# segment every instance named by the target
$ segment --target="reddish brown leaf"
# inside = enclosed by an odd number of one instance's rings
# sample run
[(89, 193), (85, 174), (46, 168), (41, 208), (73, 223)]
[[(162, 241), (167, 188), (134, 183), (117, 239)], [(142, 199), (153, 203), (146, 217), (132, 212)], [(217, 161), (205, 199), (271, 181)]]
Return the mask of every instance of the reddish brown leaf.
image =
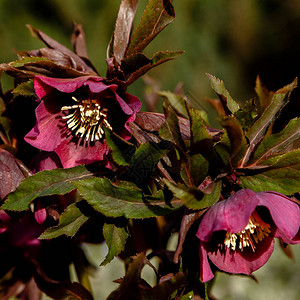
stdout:
[(97, 73), (81, 58), (69, 49), (58, 42), (54, 40), (47, 35), (46, 34), (30, 25), (27, 25), (28, 29), (30, 30), (31, 34), (39, 39), (45, 43), (47, 47), (53, 49), (57, 50), (66, 55), (69, 56), (73, 64), (73, 68), (84, 73), (92, 75), (97, 75)]
[(82, 58), (88, 59), (88, 54), (86, 46), (85, 35), (81, 24), (74, 23), (73, 26), (73, 33), (71, 37), (71, 42), (73, 46), (73, 49), (76, 54)]
[(126, 50), (128, 45), (131, 32), (132, 28), (132, 24), (136, 11), (138, 3), (138, 0), (123, 0), (120, 6), (117, 19), (116, 21), (115, 28), (112, 39), (113, 41), (113, 54), (118, 64), (120, 64), (125, 55)]

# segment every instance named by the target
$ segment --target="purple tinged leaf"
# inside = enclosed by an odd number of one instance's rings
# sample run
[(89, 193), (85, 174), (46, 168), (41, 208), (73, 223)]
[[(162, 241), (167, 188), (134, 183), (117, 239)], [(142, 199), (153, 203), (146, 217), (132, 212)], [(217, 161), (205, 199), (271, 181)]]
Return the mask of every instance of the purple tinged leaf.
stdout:
[(104, 266), (112, 261), (112, 259), (116, 256), (123, 250), (124, 250), (127, 239), (129, 235), (125, 227), (119, 227), (114, 224), (104, 224), (103, 229), (103, 235), (104, 237), (109, 250), (107, 256), (106, 256), (104, 261), (100, 264), (100, 266)]
[(84, 215), (79, 208), (78, 209), (77, 203), (72, 203), (74, 204), (69, 205), (60, 217), (59, 225), (52, 227), (48, 228), (44, 233), (40, 235), (39, 239), (48, 239), (55, 238), (59, 236), (64, 235), (71, 237), (72, 237), (76, 234), (79, 229), (89, 218), (89, 217)]
[(145, 48), (156, 36), (162, 30), (169, 24), (174, 20), (175, 16), (174, 8), (170, 0), (150, 0), (144, 12), (140, 22), (131, 39), (125, 56), (131, 55), (137, 53), (141, 53)]
[(275, 119), (279, 111), (287, 104), (290, 95), (292, 91), (296, 88), (297, 84), (297, 77), (292, 83), (280, 89), (273, 94), (272, 100), (270, 104), (266, 109), (261, 116), (253, 125), (247, 133), (247, 137), (249, 141), (249, 147), (245, 155), (241, 164), (241, 167), (245, 166), (250, 158), (253, 151), (257, 145), (263, 138), (268, 128)]
[(118, 64), (121, 64), (121, 60), (124, 58), (127, 47), (129, 42), (132, 26), (133, 21), (136, 11), (138, 3), (138, 0), (122, 0), (118, 14), (112, 39), (113, 43), (113, 54)]

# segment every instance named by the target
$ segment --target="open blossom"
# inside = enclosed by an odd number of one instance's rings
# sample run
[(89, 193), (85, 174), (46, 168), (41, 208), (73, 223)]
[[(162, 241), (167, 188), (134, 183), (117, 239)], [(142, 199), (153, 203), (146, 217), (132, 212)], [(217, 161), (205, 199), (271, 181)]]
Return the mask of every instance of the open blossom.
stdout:
[[(70, 79), (60, 78), (53, 78), (41, 76), (34, 77), (34, 89), (39, 99), (40, 103), (36, 109), (36, 126), (25, 136), (25, 140), (33, 146), (47, 152), (48, 158), (54, 157), (58, 156), (62, 166), (66, 168), (75, 166), (81, 164), (85, 164), (104, 160), (109, 151), (105, 138), (105, 129), (111, 130), (123, 138), (128, 139), (132, 136), (127, 123), (134, 121), (136, 114), (141, 108), (141, 101), (136, 97), (127, 93), (118, 94), (118, 86), (115, 84), (106, 85), (101, 77), (84, 76)], [(49, 168), (53, 168), (56, 164), (52, 161)]]
[(197, 236), (200, 240), (200, 246), (199, 250), (200, 258), (200, 276), (203, 283), (210, 280), (214, 277), (211, 267), (211, 263), (219, 269), (228, 273), (243, 274), (250, 274), (261, 267), (267, 262), (273, 251), (274, 243), (274, 238), (280, 238), (285, 244), (294, 244), (299, 243), (300, 210), (298, 205), (286, 196), (275, 192), (262, 192), (256, 193), (251, 190), (244, 189), (237, 192), (225, 200), (217, 203), (206, 212), (201, 221), (198, 229)]

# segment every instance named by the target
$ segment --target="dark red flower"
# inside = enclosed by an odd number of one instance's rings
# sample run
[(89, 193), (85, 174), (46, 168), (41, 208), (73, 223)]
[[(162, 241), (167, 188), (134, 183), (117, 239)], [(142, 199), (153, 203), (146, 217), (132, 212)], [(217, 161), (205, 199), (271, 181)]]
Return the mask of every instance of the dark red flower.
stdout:
[(221, 270), (229, 273), (242, 274), (250, 274), (264, 265), (272, 254), (274, 245), (274, 238), (280, 238), (285, 244), (294, 244), (299, 242), (300, 211), (299, 206), (289, 198), (281, 194), (274, 192), (262, 192), (256, 193), (251, 190), (243, 189), (223, 201), (219, 202), (214, 205), (206, 212), (201, 221), (198, 229), (197, 236), (200, 240), (200, 277), (203, 282), (211, 280), (214, 276), (210, 264), (211, 263)]
[[(40, 103), (36, 109), (36, 117), (37, 121), (35, 127), (25, 136), (25, 140), (33, 146), (44, 151), (48, 152), (50, 158), (53, 152), (58, 156), (63, 167), (67, 168), (82, 164), (86, 164), (98, 161), (104, 161), (109, 151), (105, 138), (105, 128), (114, 132), (123, 138), (127, 140), (132, 136), (127, 123), (134, 121), (136, 114), (141, 108), (141, 101), (136, 97), (127, 93), (118, 94), (118, 86), (115, 84), (106, 85), (101, 77), (84, 76), (70, 79), (60, 78), (53, 78), (41, 76), (36, 76), (34, 80), (34, 89), (39, 99)], [(46, 163), (45, 168), (49, 164), (50, 168), (58, 164), (57, 163)]]

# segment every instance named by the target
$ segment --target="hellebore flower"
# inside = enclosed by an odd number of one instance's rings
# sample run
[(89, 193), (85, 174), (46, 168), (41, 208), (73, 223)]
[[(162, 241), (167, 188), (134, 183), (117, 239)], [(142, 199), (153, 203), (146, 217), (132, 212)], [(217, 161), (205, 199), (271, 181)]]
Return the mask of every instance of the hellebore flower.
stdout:
[(196, 235), (200, 240), (200, 246), (199, 250), (200, 260), (200, 277), (203, 282), (211, 280), (214, 276), (210, 265), (211, 263), (221, 270), (229, 273), (244, 274), (248, 275), (261, 267), (267, 262), (273, 251), (274, 243), (274, 238), (280, 238), (285, 244), (295, 244), (300, 242), (298, 238), (300, 222), (300, 210), (298, 205), (286, 196), (275, 192), (262, 192), (256, 193), (251, 190), (244, 189), (237, 192), (224, 201), (219, 202), (214, 205), (206, 212), (201, 221)]
[[(35, 127), (25, 136), (25, 140), (33, 146), (44, 151), (48, 152), (49, 155), (54, 152), (59, 158), (63, 167), (67, 168), (82, 164), (86, 164), (98, 161), (103, 161), (108, 153), (109, 149), (105, 140), (105, 128), (114, 132), (123, 138), (127, 140), (132, 136), (127, 123), (134, 121), (136, 114), (141, 108), (141, 101), (136, 97), (127, 93), (118, 94), (118, 86), (115, 84), (106, 85), (101, 77), (85, 76), (70, 79), (60, 78), (53, 78), (41, 76), (34, 77), (34, 89), (39, 99), (40, 103), (36, 109), (36, 117), (37, 121)], [(58, 165), (54, 163), (47, 165), (53, 166)]]

